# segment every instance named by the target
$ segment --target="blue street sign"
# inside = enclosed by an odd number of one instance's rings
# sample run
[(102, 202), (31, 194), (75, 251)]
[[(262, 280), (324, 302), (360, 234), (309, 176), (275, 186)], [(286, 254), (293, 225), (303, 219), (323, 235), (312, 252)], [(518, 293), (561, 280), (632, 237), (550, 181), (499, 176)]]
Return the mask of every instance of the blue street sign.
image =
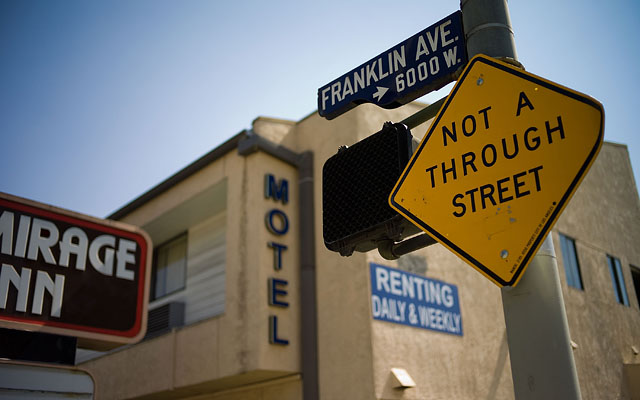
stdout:
[(463, 334), (460, 304), (457, 286), (452, 284), (411, 273), (373, 263), (370, 263), (371, 301), (372, 315), (374, 319), (403, 325), (462, 336)]
[(332, 119), (360, 104), (369, 102), (388, 109), (401, 106), (429, 92), (440, 88), (453, 80), (453, 74), (467, 63), (467, 58), (461, 12), (458, 11), (445, 18), (370, 60), (326, 85), (318, 89), (318, 113), (328, 119)]

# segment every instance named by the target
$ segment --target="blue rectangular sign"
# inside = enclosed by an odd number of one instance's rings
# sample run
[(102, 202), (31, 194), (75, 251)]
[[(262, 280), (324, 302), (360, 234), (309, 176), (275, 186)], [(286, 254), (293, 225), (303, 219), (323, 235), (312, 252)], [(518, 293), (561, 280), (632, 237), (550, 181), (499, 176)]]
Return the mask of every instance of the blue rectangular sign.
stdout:
[(318, 89), (318, 111), (320, 115), (331, 120), (361, 103), (372, 103), (387, 109), (399, 107), (429, 92), (440, 88), (453, 80), (455, 72), (467, 63), (466, 47), (461, 12), (458, 11), (434, 24), (324, 86)]
[(371, 263), (370, 268), (372, 312), (374, 319), (452, 334), (462, 336), (463, 334), (460, 307), (457, 286), (428, 278), (393, 268)]

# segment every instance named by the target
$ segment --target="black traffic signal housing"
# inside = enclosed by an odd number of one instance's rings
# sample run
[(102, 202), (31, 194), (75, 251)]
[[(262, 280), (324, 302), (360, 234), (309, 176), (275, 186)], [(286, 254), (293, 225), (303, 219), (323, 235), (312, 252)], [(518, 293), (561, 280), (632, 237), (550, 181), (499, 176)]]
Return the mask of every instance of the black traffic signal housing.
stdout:
[(382, 130), (349, 147), (341, 147), (337, 153), (326, 161), (323, 168), (323, 234), (325, 245), (328, 249), (339, 253), (344, 256), (350, 256), (354, 251), (365, 252), (375, 249), (384, 242), (396, 242), (421, 231), (388, 205), (388, 198), (410, 158), (413, 151), (414, 141), (410, 131), (404, 124), (385, 122)]

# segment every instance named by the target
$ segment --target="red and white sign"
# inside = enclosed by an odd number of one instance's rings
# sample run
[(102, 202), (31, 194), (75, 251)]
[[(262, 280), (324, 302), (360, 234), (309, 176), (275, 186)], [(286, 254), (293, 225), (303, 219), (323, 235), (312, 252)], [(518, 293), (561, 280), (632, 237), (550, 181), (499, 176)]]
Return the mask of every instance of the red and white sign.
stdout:
[(139, 341), (146, 333), (147, 311), (152, 244), (147, 234), (138, 228), (115, 221), (102, 220), (5, 194), (0, 193), (0, 327), (44, 332), (77, 337), (80, 345), (98, 349), (105, 349)]

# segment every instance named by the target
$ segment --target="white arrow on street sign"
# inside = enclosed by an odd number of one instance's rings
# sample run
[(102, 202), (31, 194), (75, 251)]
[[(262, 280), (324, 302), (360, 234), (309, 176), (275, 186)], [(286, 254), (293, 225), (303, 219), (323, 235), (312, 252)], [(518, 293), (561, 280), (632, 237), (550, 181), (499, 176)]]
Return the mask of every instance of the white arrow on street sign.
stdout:
[(377, 91), (373, 94), (373, 98), (378, 100), (379, 101), (381, 100), (384, 95), (388, 90), (388, 88), (379, 86), (377, 86)]

